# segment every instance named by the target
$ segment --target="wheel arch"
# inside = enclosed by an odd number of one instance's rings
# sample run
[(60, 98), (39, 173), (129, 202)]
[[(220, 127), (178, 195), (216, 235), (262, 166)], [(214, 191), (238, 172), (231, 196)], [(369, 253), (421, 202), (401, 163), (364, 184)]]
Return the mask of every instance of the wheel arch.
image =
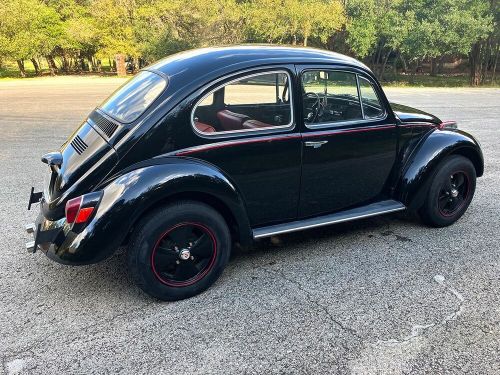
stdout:
[(456, 149), (449, 155), (460, 155), (465, 157), (469, 159), (473, 164), (476, 171), (476, 177), (480, 177), (483, 175), (484, 171), (484, 167), (483, 160), (481, 156), (477, 151), (472, 148), (468, 147), (464, 147)]
[(466, 157), (473, 163), (478, 178), (484, 174), (484, 166), (483, 155), (479, 143), (468, 133), (462, 131), (434, 130), (420, 142), (403, 167), (400, 177), (396, 186), (395, 194), (396, 198), (406, 205), (412, 211), (417, 211), (424, 202), (427, 189), (440, 163), (446, 158), (453, 155), (458, 155)]
[(224, 201), (216, 196), (202, 191), (184, 191), (165, 196), (152, 203), (135, 218), (123, 243), (127, 243), (136, 226), (141, 220), (159, 207), (164, 206), (177, 201), (190, 201), (202, 203), (212, 208), (222, 215), (228, 226), (233, 242), (237, 242), (246, 247), (251, 242), (249, 236), (245, 233), (246, 229), (241, 227), (243, 224), (237, 219), (234, 213)]

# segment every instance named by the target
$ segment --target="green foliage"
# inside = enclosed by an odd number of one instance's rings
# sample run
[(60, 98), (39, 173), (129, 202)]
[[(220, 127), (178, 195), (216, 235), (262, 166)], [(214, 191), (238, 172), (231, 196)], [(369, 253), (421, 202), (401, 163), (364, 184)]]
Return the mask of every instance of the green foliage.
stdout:
[(50, 53), (61, 40), (63, 33), (62, 24), (55, 10), (36, 0), (5, 0), (0, 3), (0, 56), (18, 60), (26, 59)]
[(342, 4), (337, 0), (256, 0), (246, 3), (247, 33), (253, 41), (273, 43), (290, 43), (295, 44), (299, 42), (307, 46), (308, 39), (312, 37), (317, 38), (321, 43), (325, 44), (330, 36), (341, 29), (346, 20), (345, 13)]
[(471, 61), (482, 60), (484, 64), (474, 64), (478, 71), (496, 69), (500, 40), (498, 2), (494, 0), (189, 0), (2, 0), (0, 4), (0, 58), (18, 62), (20, 69), (24, 70), (24, 60), (31, 60), (35, 63), (45, 57), (48, 65), (65, 71), (86, 69), (88, 65), (97, 71), (97, 59), (111, 60), (117, 54), (124, 54), (132, 58), (150, 62), (179, 51), (197, 47), (251, 42), (310, 45), (337, 50), (363, 59), (382, 76), (387, 62), (401, 60), (401, 64), (419, 64), (424, 60), (436, 61), (443, 56), (471, 56)]
[(346, 27), (347, 33), (347, 37), (346, 41), (350, 48), (358, 57), (363, 58), (367, 56), (373, 49), (378, 41), (377, 30), (378, 16), (376, 0), (352, 0), (352, 1), (347, 2), (346, 12), (347, 11), (348, 22)]
[(402, 3), (398, 10), (403, 14), (411, 14), (414, 21), (411, 32), (403, 41), (402, 48), (404, 52), (412, 58), (419, 58), (434, 57), (456, 53), (461, 54), (467, 54), (474, 42), (485, 37), (492, 29), (492, 15), (488, 13), (488, 2), (479, 0), (412, 0), (414, 1)]

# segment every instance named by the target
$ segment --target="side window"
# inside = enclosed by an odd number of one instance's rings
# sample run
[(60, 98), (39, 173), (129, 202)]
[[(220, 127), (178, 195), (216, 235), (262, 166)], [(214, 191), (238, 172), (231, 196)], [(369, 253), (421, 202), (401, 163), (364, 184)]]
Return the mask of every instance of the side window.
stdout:
[(324, 123), (331, 123), (358, 120), (363, 119), (357, 85), (356, 74), (347, 72), (320, 70), (306, 71), (302, 76), (303, 100), (303, 106), (304, 120), (307, 125), (312, 125)]
[(383, 107), (380, 102), (373, 86), (368, 80), (362, 77), (359, 77), (359, 83), (363, 109), (365, 119), (369, 119), (382, 117), (385, 112)]
[(257, 130), (290, 126), (292, 122), (292, 108), (290, 98), (290, 79), (288, 74), (284, 72), (274, 72), (250, 75), (228, 83), (210, 92), (196, 105), (193, 111), (193, 125), (197, 131), (206, 134)]

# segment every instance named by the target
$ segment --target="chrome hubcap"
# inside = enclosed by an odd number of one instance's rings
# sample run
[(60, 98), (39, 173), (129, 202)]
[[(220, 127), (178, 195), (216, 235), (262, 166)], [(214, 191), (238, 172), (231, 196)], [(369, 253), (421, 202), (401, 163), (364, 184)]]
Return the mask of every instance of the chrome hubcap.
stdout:
[(459, 192), (457, 189), (453, 188), (451, 190), (451, 197), (456, 198), (458, 196)]
[(179, 258), (183, 260), (187, 260), (191, 257), (190, 250), (188, 249), (184, 249), (179, 252)]

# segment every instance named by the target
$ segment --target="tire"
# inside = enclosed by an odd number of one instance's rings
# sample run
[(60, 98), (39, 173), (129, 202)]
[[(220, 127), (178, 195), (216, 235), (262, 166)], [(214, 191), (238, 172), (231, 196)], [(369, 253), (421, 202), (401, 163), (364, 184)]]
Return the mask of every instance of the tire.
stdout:
[(134, 281), (143, 291), (152, 296), (161, 300), (170, 301), (180, 300), (194, 296), (206, 290), (218, 279), (229, 260), (231, 248), (231, 239), (228, 227), (222, 216), (208, 205), (192, 201), (182, 201), (159, 208), (149, 214), (141, 220), (133, 234), (127, 253), (127, 258), (129, 270)]
[(451, 225), (459, 219), (466, 211), (474, 195), (476, 184), (476, 171), (471, 161), (463, 156), (457, 155), (452, 155), (443, 160), (437, 167), (430, 185), (427, 191), (426, 199), (419, 212), (423, 222), (430, 226), (437, 227), (443, 227)]

